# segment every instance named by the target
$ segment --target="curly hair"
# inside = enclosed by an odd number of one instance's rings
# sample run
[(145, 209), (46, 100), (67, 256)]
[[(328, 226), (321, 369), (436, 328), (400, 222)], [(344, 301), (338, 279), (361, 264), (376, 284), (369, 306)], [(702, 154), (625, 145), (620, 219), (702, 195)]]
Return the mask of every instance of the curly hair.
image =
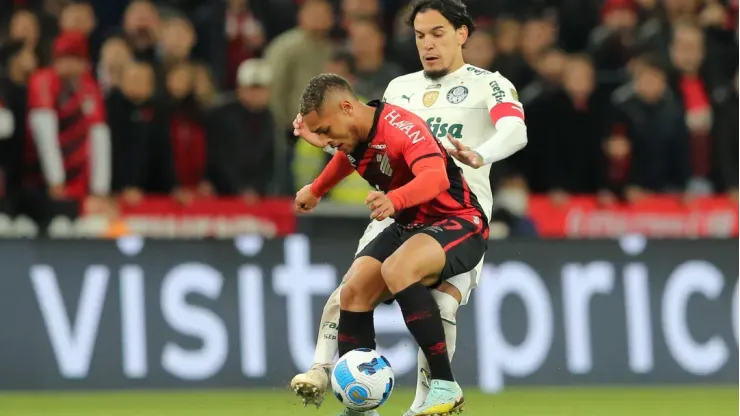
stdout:
[(335, 91), (346, 91), (356, 97), (354, 90), (347, 80), (336, 74), (324, 73), (313, 77), (306, 86), (302, 94), (301, 99), (299, 113), (305, 115), (320, 110), (329, 93)]

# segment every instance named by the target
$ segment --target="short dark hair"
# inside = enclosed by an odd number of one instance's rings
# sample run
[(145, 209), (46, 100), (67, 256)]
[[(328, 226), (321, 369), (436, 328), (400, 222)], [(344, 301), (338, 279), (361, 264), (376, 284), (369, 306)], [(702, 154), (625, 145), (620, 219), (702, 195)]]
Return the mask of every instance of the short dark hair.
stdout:
[(467, 27), (469, 36), (473, 34), (475, 30), (475, 24), (473, 19), (468, 12), (467, 7), (461, 0), (416, 0), (412, 5), (411, 10), (406, 22), (409, 26), (413, 27), (414, 21), (417, 14), (431, 10), (436, 10), (450, 22), (456, 30), (463, 26)]
[(660, 72), (666, 75), (667, 71), (667, 64), (665, 59), (659, 54), (655, 52), (650, 51), (641, 54), (634, 58), (633, 59), (633, 64), (641, 65), (645, 68)]
[(306, 86), (302, 94), (301, 99), (299, 113), (305, 115), (320, 110), (328, 94), (334, 91), (345, 91), (350, 93), (356, 97), (353, 89), (347, 80), (338, 75), (329, 73), (323, 73), (312, 78)]
[(350, 73), (355, 74), (356, 70), (356, 61), (353, 55), (349, 52), (345, 50), (335, 50), (332, 54), (331, 59), (330, 57), (330, 62), (339, 63), (346, 65)]

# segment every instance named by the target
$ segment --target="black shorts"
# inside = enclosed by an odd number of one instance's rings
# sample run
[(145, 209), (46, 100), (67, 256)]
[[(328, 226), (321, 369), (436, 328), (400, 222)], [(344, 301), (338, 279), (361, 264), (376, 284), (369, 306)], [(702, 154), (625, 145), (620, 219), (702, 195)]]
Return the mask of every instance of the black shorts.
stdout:
[(480, 261), (487, 249), (488, 224), (479, 217), (465, 217), (453, 216), (432, 225), (412, 226), (405, 226), (394, 223), (389, 226), (356, 255), (356, 258), (366, 256), (374, 258), (382, 263), (389, 257), (406, 241), (414, 235), (421, 233), (429, 235), (441, 245), (446, 254), (445, 265), (440, 275), (440, 282), (460, 274), (473, 270)]

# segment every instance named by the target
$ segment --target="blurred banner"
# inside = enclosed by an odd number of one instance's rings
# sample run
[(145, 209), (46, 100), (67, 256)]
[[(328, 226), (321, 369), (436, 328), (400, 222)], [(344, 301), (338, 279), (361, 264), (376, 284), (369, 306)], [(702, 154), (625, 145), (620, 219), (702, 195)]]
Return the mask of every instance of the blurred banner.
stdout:
[[(0, 241), (0, 335), (0, 389), (80, 389), (285, 386), (295, 372), (310, 367), (319, 317), (325, 300), (350, 264), (356, 241), (297, 235), (271, 241), (254, 236), (228, 241), (147, 241), (133, 238), (110, 241)], [(738, 383), (738, 241), (729, 240), (690, 240), (654, 241), (633, 237), (615, 241), (515, 241), (491, 244), (481, 284), (458, 316), (458, 345), (454, 366), (459, 382), (495, 393), (508, 385), (562, 385), (696, 383)], [(412, 385), (416, 369), (416, 349), (395, 305), (380, 307), (376, 313), (378, 341), (403, 384)]]

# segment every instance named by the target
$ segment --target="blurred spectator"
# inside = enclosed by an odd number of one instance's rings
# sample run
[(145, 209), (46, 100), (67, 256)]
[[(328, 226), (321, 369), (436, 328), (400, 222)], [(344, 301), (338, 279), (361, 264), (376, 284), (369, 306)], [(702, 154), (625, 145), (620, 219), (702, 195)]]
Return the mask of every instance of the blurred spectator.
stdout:
[(240, 66), (237, 75), (238, 85), (235, 98), (228, 98), (209, 114), (206, 124), (208, 128), (211, 153), (210, 176), (218, 194), (241, 196), (248, 202), (255, 202), (266, 193), (273, 173), (275, 127), (272, 115), (268, 107), (270, 100), (271, 69), (266, 62), (258, 59), (244, 61)]
[(48, 63), (48, 46), (41, 41), (41, 31), (38, 19), (31, 11), (24, 9), (20, 9), (13, 14), (7, 26), (7, 40), (23, 41), (26, 46), (34, 51), (40, 64)]
[[(273, 72), (272, 93), (271, 105), (277, 128), (283, 131), (288, 141), (279, 140), (276, 144), (276, 151), (283, 155), (289, 167), (292, 163), (292, 148), (295, 142), (292, 123), (297, 113), (303, 88), (310, 79), (321, 72), (330, 58), (333, 49), (328, 34), (333, 22), (333, 9), (326, 0), (306, 0), (299, 11), (298, 27), (278, 36), (267, 49), (265, 56)], [(292, 193), (294, 189), (290, 175), (286, 175), (279, 185), (283, 192)]]
[(738, 117), (740, 111), (738, 107), (738, 77), (737, 72), (731, 85), (719, 90), (717, 94), (717, 103), (712, 134), (714, 142), (714, 159), (718, 173), (718, 188), (728, 194), (734, 203), (738, 203), (738, 160), (737, 156), (739, 152), (738, 146), (740, 134), (738, 128), (740, 124)]
[(473, 65), (486, 70), (495, 71), (494, 61), (496, 57), (496, 52), (494, 46), (494, 40), (492, 34), (485, 30), (476, 30), (466, 43), (463, 52), (463, 56), (466, 63)]
[(601, 150), (601, 139), (605, 133), (606, 113), (603, 102), (597, 93), (594, 67), (586, 55), (573, 55), (567, 59), (563, 73), (563, 89), (547, 100), (547, 119), (536, 121), (544, 124), (549, 131), (546, 137), (536, 138), (544, 143), (545, 153), (545, 178), (548, 182), (547, 187), (552, 201), (557, 205), (565, 204), (571, 194), (595, 194), (604, 186), (602, 169), (604, 165), (603, 154)]
[(89, 2), (77, 0), (65, 6), (62, 10), (59, 17), (59, 29), (62, 31), (76, 31), (82, 33), (87, 37), (89, 37), (95, 28), (97, 23), (93, 8)]
[(557, 27), (552, 17), (537, 17), (526, 21), (522, 26), (521, 35), (519, 38), (521, 54), (526, 65), (518, 69), (523, 72), (518, 80), (520, 87), (531, 82), (535, 79), (535, 71), (544, 52), (552, 49), (555, 45), (557, 31)]
[(39, 22), (40, 32), (40, 53), (39, 57), (40, 59), (39, 66), (43, 67), (49, 65), (53, 57), (52, 49), (53, 40), (60, 34), (59, 25), (59, 19), (62, 12), (66, 6), (72, 2), (72, 0), (40, 0), (41, 7), (36, 14)]
[(196, 36), (193, 26), (187, 18), (180, 16), (167, 18), (163, 23), (161, 31), (159, 55), (158, 59), (165, 71), (177, 65), (188, 61), (193, 47), (196, 41)]
[(111, 175), (110, 144), (110, 133), (105, 121), (104, 105), (98, 86), (90, 74), (87, 38), (80, 32), (64, 32), (56, 38), (53, 45), (54, 61), (52, 67), (37, 70), (30, 79), (28, 90), (28, 119), (32, 142), (27, 143), (24, 161), (25, 169), (24, 187), (29, 196), (26, 205), (30, 215), (45, 227), (50, 219), (46, 201), (48, 197), (56, 201), (64, 199), (84, 200), (88, 195), (105, 196), (109, 193)]
[[(221, 2), (207, 2), (199, 9), (194, 21), (197, 29), (199, 42), (196, 46), (196, 55), (210, 63), (217, 85), (231, 91), (236, 86), (236, 74), (239, 64), (244, 61), (260, 55), (267, 42), (266, 28), (261, 20), (265, 15), (267, 10), (274, 6), (274, 1), (269, 4), (246, 0), (229, 0)], [(291, 20), (284, 16), (280, 17), (285, 21)]]
[(166, 82), (166, 88), (168, 96), (169, 128), (169, 136), (171, 140), (177, 183), (188, 200), (197, 195), (209, 195), (213, 189), (206, 179), (207, 155), (207, 139), (198, 105), (195, 97), (194, 84), (195, 70), (191, 64), (184, 63), (175, 66), (167, 73)]
[(699, 0), (661, 0), (661, 4), (656, 15), (644, 23), (641, 27), (639, 33), (639, 42), (645, 49), (662, 53), (667, 54), (673, 28), (676, 24), (696, 22), (700, 4)]
[(624, 70), (626, 65), (632, 58), (636, 51), (638, 21), (637, 8), (633, 0), (608, 0), (602, 6), (601, 15), (602, 23), (591, 32), (588, 44), (588, 51), (593, 58), (596, 69), (600, 72), (600, 79), (615, 88), (627, 80), (627, 75)]
[(412, 27), (406, 21), (411, 9), (410, 4), (399, 12), (395, 19), (393, 26), (393, 31), (392, 48), (394, 61), (398, 63), (406, 73), (415, 72), (422, 69), (419, 53), (416, 47), (416, 37)]
[(126, 9), (123, 19), (123, 29), (126, 37), (134, 52), (134, 56), (138, 59), (153, 63), (155, 60), (156, 47), (159, 40), (159, 32), (161, 28), (160, 16), (155, 6), (149, 0), (133, 0)]
[(136, 204), (142, 200), (145, 193), (156, 194), (170, 194), (175, 188), (176, 183), (172, 155), (172, 148), (169, 139), (169, 123), (163, 108), (153, 99), (156, 78), (152, 65), (145, 63), (129, 62), (123, 66), (120, 81), (106, 99), (111, 131), (113, 152), (115, 156), (113, 167), (113, 189), (121, 194), (122, 200), (129, 204)]
[(354, 57), (351, 53), (343, 51), (335, 51), (325, 66), (325, 72), (339, 75), (348, 81), (353, 86), (355, 86), (357, 82), (356, 71), (356, 65)]
[(382, 24), (380, 0), (339, 0), (339, 24), (337, 30), (333, 33), (333, 37), (343, 39), (352, 31), (351, 26), (357, 21), (368, 21), (380, 26)]
[(401, 68), (391, 61), (386, 60), (385, 53), (385, 38), (377, 24), (370, 20), (357, 20), (350, 24), (349, 31), (350, 50), (354, 57), (356, 70), (357, 81), (355, 88), (358, 93), (370, 99), (379, 99), (383, 97), (384, 92), (391, 80), (403, 74)]
[(656, 55), (644, 55), (635, 60), (633, 68), (633, 82), (615, 92), (613, 97), (615, 114), (611, 127), (611, 135), (606, 144), (607, 154), (610, 159), (609, 172), (612, 185), (625, 185), (625, 195), (628, 201), (635, 202), (651, 192), (684, 192), (690, 173), (689, 135), (684, 120), (680, 101), (667, 86), (667, 76), (660, 57)]
[(30, 74), (36, 69), (37, 61), (33, 51), (21, 41), (10, 41), (0, 47), (0, 67), (4, 69), (0, 79), (0, 200), (6, 199), (12, 212), (20, 190), (21, 178), (21, 163), (24, 143), (27, 131), (26, 124), (27, 92), (27, 84)]
[(490, 232), (490, 238), (495, 239), (500, 239), (510, 237), (538, 237), (538, 232), (532, 220), (527, 217), (529, 193), (526, 180), (523, 176), (508, 174), (501, 182), (498, 188), (494, 193), (493, 210), (491, 217)]
[(250, 5), (248, 0), (229, 0), (227, 3), (226, 26), (226, 36), (228, 52), (227, 57), (227, 68), (229, 87), (233, 88), (235, 84), (237, 71), (240, 63), (254, 57), (264, 46), (266, 40), (263, 25), (256, 17), (249, 7)]
[(691, 169), (692, 178), (689, 185), (695, 193), (707, 194), (712, 192), (712, 185), (710, 179), (713, 172), (712, 165), (712, 146), (710, 136), (712, 124), (711, 80), (701, 72), (708, 69), (704, 64), (704, 37), (702, 31), (696, 26), (688, 24), (679, 24), (674, 29), (673, 38), (670, 48), (671, 61), (676, 71), (672, 81), (674, 92), (681, 101), (685, 112), (685, 121), (690, 135)]
[(103, 91), (107, 92), (120, 85), (121, 78), (124, 67), (133, 60), (132, 52), (124, 38), (116, 36), (112, 36), (105, 41), (101, 49), (101, 58), (97, 68), (98, 81)]
[(496, 70), (506, 77), (518, 88), (523, 88), (525, 85), (533, 80), (534, 76), (532, 69), (527, 66), (519, 52), (519, 39), (521, 32), (521, 25), (519, 21), (512, 19), (499, 19), (494, 26), (494, 41), (495, 59), (493, 65)]
[(536, 78), (524, 88), (521, 91), (520, 97), (522, 103), (525, 107), (533, 105), (537, 105), (536, 102), (550, 98), (552, 94), (558, 91), (561, 85), (564, 65), (567, 57), (561, 49), (550, 48), (541, 52), (535, 63)]

